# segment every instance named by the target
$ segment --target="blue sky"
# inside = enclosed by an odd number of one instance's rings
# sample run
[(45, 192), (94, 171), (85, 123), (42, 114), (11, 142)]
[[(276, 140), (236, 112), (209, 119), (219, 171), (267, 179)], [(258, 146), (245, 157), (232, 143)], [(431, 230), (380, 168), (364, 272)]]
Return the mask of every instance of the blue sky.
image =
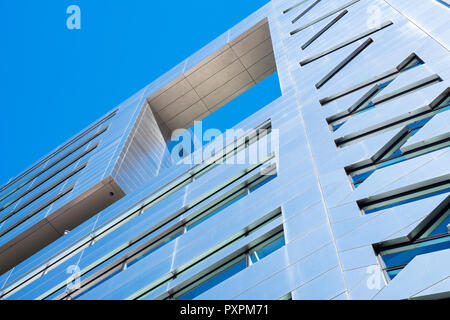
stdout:
[[(146, 85), (195, 52), (266, 3), (258, 0), (194, 1), (97, 0), (39, 0), (0, 0), (0, 47), (0, 104), (1, 108), (0, 127), (0, 139), (2, 154), (0, 158), (0, 185), (29, 167), (33, 163)], [(208, 124), (223, 130), (248, 116), (280, 95), (276, 74), (262, 82), (206, 120)], [(81, 30), (68, 30), (66, 26), (67, 7), (74, 4), (81, 8)]]

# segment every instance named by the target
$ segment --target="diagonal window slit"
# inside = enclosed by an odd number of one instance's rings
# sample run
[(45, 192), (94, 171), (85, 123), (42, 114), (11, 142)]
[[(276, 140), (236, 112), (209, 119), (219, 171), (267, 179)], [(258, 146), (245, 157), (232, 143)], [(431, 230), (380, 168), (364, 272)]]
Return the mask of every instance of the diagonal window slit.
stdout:
[(368, 30), (343, 42), (328, 49), (322, 52), (312, 56), (304, 60), (300, 61), (300, 66), (303, 66), (334, 52), (356, 42), (381, 30), (393, 24), (392, 21), (388, 21)]
[(450, 146), (450, 137), (447, 135), (443, 135), (441, 139), (438, 139), (428, 143), (424, 143), (414, 148), (403, 151), (400, 149), (407, 141), (411, 137), (421, 129), (431, 118), (427, 118), (411, 125), (404, 127), (388, 146), (377, 155), (374, 159), (364, 160), (346, 167), (345, 168), (346, 173), (351, 178), (353, 186), (356, 188), (368, 178), (373, 173), (377, 170), (386, 167), (438, 150), (445, 148)]
[(336, 131), (341, 126), (350, 118), (353, 116), (371, 109), (382, 103), (386, 102), (403, 95), (411, 93), (442, 81), (442, 79), (437, 75), (433, 75), (403, 87), (383, 96), (377, 98), (380, 92), (384, 90), (394, 79), (374, 85), (370, 90), (359, 99), (348, 109), (327, 118), (326, 120), (332, 131)]
[(319, 89), (333, 77), (343, 68), (349, 63), (374, 41), (370, 38), (369, 38), (363, 43), (348, 56), (334, 68), (318, 82), (315, 84), (316, 88)]
[(449, 8), (450, 8), (450, 1), (448, 0), (438, 0), (436, 1), (443, 5)]
[(403, 204), (420, 200), (426, 198), (445, 193), (450, 192), (450, 174), (448, 174), (440, 177), (431, 179), (412, 185), (383, 193), (356, 201), (359, 207), (365, 214), (368, 214), (398, 206)]
[(292, 23), (294, 23), (296, 22), (302, 17), (306, 14), (312, 9), (319, 3), (321, 2), (321, 0), (317, 0), (313, 3), (303, 11), (296, 17), (292, 20)]
[(360, 1), (361, 0), (353, 0), (339, 7), (316, 19), (290, 32), (290, 34), (291, 36), (315, 24), (329, 17), (342, 10), (347, 8)]
[(412, 53), (395, 68), (387, 71), (381, 74), (359, 83), (344, 90), (336, 93), (324, 98), (320, 99), (319, 101), (322, 106), (330, 102), (345, 96), (356, 91), (373, 84), (377, 84), (381, 85), (390, 81), (396, 78), (396, 76), (400, 73), (421, 65), (425, 62), (414, 53)]
[(391, 280), (401, 272), (407, 264), (411, 262), (416, 256), (423, 254), (450, 249), (450, 231), (449, 227), (450, 221), (450, 195), (445, 200), (438, 205), (408, 236), (380, 242), (372, 245), (375, 252), (380, 258), (382, 266), (386, 276)]
[(348, 13), (348, 10), (344, 10), (336, 17), (330, 22), (320, 30), (314, 35), (306, 42), (302, 45), (301, 49), (304, 50), (316, 40), (323, 34), (328, 30), (335, 24), (343, 17)]
[(430, 119), (435, 115), (450, 109), (450, 88), (448, 88), (428, 105), (415, 109), (415, 110), (389, 120), (385, 122), (374, 125), (362, 130), (346, 135), (335, 140), (336, 146), (343, 147), (350, 144), (387, 131), (404, 126), (408, 126), (414, 133), (418, 130)]
[(292, 6), (287, 9), (286, 9), (281, 13), (285, 14), (296, 8), (302, 4), (310, 0), (304, 0), (302, 1), (301, 1), (298, 3)]

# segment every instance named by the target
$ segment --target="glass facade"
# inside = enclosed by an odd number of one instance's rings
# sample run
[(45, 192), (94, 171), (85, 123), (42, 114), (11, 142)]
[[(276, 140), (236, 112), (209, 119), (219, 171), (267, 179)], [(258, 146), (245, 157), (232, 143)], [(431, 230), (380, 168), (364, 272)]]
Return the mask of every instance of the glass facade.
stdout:
[[(449, 225), (450, 101), (447, 10), (440, 0), (342, 0), (324, 1), (272, 0), (108, 113), (0, 189), (0, 299), (82, 300), (93, 299), (152, 299), (161, 300), (220, 299), (416, 299), (449, 297), (450, 243)], [(227, 132), (196, 132), (199, 120), (239, 102), (239, 96), (269, 77), (277, 77), (276, 88), (281, 94), (260, 109), (238, 105), (245, 119), (236, 124), (232, 116)], [(194, 132), (200, 143), (194, 139), (170, 141), (173, 131), (180, 137)]]

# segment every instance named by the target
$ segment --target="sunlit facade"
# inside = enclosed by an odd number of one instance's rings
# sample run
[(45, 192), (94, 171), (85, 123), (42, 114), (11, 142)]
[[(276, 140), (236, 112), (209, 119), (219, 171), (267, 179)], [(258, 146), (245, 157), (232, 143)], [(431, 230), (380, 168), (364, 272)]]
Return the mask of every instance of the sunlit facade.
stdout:
[[(438, 299), (450, 296), (450, 59), (450, 7), (447, 1), (425, 0), (273, 0), (167, 72), (0, 188), (0, 299), (294, 299)], [(217, 136), (212, 142), (194, 150), (170, 142), (174, 132), (181, 136), (196, 123), (276, 73), (282, 95), (241, 122), (230, 124), (233, 136)]]

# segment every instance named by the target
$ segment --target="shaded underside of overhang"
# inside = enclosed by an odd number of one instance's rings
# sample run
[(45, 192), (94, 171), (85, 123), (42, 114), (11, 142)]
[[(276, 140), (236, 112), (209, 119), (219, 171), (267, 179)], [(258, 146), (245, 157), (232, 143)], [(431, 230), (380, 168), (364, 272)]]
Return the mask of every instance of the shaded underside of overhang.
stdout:
[(88, 190), (78, 197), (63, 206), (21, 233), (0, 247), (0, 275), (17, 265), (42, 249), (65, 234), (107, 207), (126, 195), (112, 177), (108, 177)]
[(212, 113), (276, 71), (276, 66), (269, 26), (266, 18), (224, 46), (192, 68), (186, 71), (179, 77), (149, 97), (147, 101), (154, 113), (163, 132), (172, 132), (177, 129), (191, 127), (196, 120), (200, 120)]

